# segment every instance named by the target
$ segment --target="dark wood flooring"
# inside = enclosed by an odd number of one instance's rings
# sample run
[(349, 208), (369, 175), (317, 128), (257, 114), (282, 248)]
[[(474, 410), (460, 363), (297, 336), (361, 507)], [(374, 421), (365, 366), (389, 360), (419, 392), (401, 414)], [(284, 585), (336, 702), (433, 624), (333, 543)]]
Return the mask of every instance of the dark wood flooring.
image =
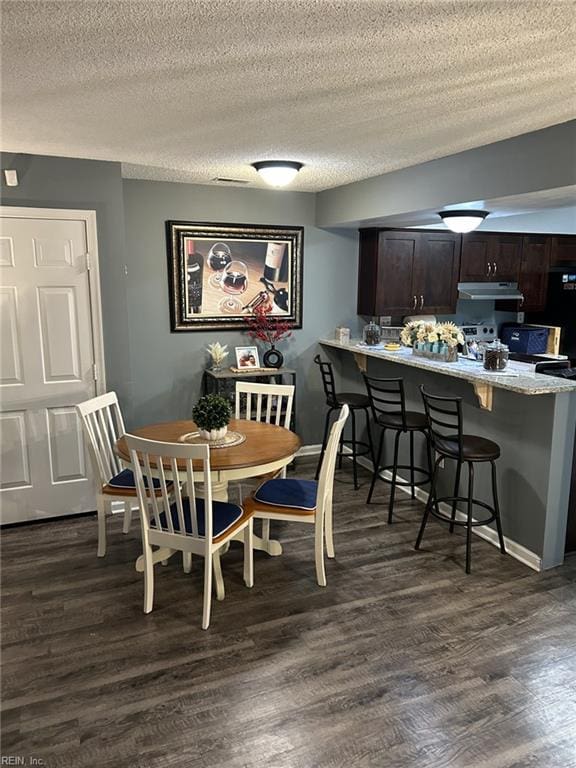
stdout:
[[(143, 584), (132, 563), (140, 552), (137, 525), (127, 537), (121, 534), (121, 518), (113, 521), (107, 558), (96, 559), (96, 520), (85, 518), (6, 530), (2, 533), (3, 755), (37, 759), (47, 767), (173, 768), (364, 768), (568, 768), (576, 765), (576, 561), (539, 575), (475, 536), (471, 577), (464, 574), (464, 537), (432, 521), (420, 553), (412, 550), (422, 506), (399, 492), (395, 525), (386, 526), (384, 505), (364, 506), (368, 476), (363, 472), (363, 488), (355, 494), (348, 471), (339, 473), (334, 494), (336, 560), (327, 563), (328, 588), (318, 588), (314, 576), (312, 526), (275, 524), (286, 551), (280, 559), (256, 554), (254, 589), (243, 587), (240, 545), (235, 545), (222, 561), (227, 592), (225, 602), (214, 602), (210, 631), (201, 631), (201, 558), (195, 560), (192, 575), (184, 575), (175, 556), (166, 568), (157, 567), (155, 607), (151, 615), (142, 614)], [(300, 462), (299, 473), (310, 472), (311, 460)]]

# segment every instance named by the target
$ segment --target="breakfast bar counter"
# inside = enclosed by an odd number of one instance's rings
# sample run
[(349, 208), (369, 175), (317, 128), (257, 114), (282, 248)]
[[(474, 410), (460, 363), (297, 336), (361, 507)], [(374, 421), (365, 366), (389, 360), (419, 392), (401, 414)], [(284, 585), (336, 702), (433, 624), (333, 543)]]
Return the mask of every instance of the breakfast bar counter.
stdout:
[[(397, 351), (371, 348), (353, 340), (347, 345), (329, 338), (319, 341), (341, 381), (338, 389), (361, 392), (365, 389), (359, 371), (367, 371), (370, 376), (386, 378), (402, 377), (405, 381), (407, 405), (411, 410), (424, 410), (418, 386), (423, 385), (429, 393), (462, 397), (465, 432), (484, 436), (501, 445), (502, 455), (498, 462), (499, 484), (502, 517), (508, 552), (537, 570), (553, 567), (563, 563), (576, 425), (576, 382), (523, 370), (509, 370), (499, 373), (485, 371), (479, 363), (462, 358), (455, 362), (443, 362), (413, 355), (410, 348), (403, 347)], [(452, 490), (455, 469), (446, 461), (439, 478), (441, 495)], [(483, 498), (490, 499), (489, 476), (478, 471), (477, 484)], [(495, 541), (497, 532), (490, 528), (477, 529), (478, 534)], [(406, 463), (408, 456), (401, 456), (401, 463)]]
[(488, 386), (505, 389), (525, 395), (540, 395), (576, 391), (576, 381), (548, 376), (544, 374), (512, 370), (512, 366), (501, 372), (485, 371), (481, 363), (460, 357), (457, 362), (445, 362), (417, 356), (413, 354), (411, 348), (402, 346), (398, 351), (388, 351), (380, 347), (374, 348), (352, 340), (349, 344), (343, 344), (337, 341), (323, 339), (320, 343), (324, 346), (331, 346), (351, 351), (355, 356), (359, 369), (365, 369), (365, 363), (361, 357), (371, 357), (418, 368), (469, 381), (475, 386), (477, 393)]

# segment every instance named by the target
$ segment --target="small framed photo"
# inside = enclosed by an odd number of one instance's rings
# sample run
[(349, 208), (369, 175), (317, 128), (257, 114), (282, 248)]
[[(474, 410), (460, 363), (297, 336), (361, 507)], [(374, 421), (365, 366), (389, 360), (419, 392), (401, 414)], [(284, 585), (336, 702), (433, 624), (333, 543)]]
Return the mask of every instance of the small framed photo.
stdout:
[(244, 347), (237, 347), (235, 348), (237, 368), (242, 369), (260, 368), (258, 349), (256, 346), (246, 346)]

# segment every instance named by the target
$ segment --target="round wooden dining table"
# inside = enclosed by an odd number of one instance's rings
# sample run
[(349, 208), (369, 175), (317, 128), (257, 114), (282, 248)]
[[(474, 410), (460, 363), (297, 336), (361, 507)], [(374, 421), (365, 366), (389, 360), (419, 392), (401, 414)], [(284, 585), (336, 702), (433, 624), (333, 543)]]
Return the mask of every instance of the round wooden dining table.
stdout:
[[(245, 436), (245, 440), (240, 444), (227, 447), (212, 448), (210, 452), (210, 463), (212, 482), (212, 495), (214, 500), (228, 501), (228, 485), (230, 481), (257, 477), (281, 470), (291, 462), (301, 445), (301, 440), (296, 434), (283, 427), (255, 421), (231, 419), (228, 427), (229, 431), (237, 432)], [(196, 432), (198, 428), (192, 420), (181, 420), (156, 424), (133, 430), (133, 434), (147, 439), (181, 444), (183, 436)], [(254, 549), (261, 549), (271, 555), (279, 555), (282, 551), (280, 543), (273, 540), (266, 542), (254, 535)], [(123, 462), (130, 466), (130, 455), (124, 438), (120, 438), (115, 445), (116, 452)], [(184, 466), (180, 480), (186, 482), (186, 475)]]

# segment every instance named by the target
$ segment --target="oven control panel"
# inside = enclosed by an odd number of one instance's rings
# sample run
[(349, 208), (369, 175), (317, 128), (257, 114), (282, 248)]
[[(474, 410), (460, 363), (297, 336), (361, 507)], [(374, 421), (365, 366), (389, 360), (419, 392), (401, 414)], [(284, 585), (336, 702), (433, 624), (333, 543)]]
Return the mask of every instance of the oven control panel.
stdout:
[(489, 342), (494, 340), (497, 336), (497, 328), (495, 324), (484, 323), (486, 324), (464, 325), (461, 328), (467, 342), (475, 341), (480, 342)]

